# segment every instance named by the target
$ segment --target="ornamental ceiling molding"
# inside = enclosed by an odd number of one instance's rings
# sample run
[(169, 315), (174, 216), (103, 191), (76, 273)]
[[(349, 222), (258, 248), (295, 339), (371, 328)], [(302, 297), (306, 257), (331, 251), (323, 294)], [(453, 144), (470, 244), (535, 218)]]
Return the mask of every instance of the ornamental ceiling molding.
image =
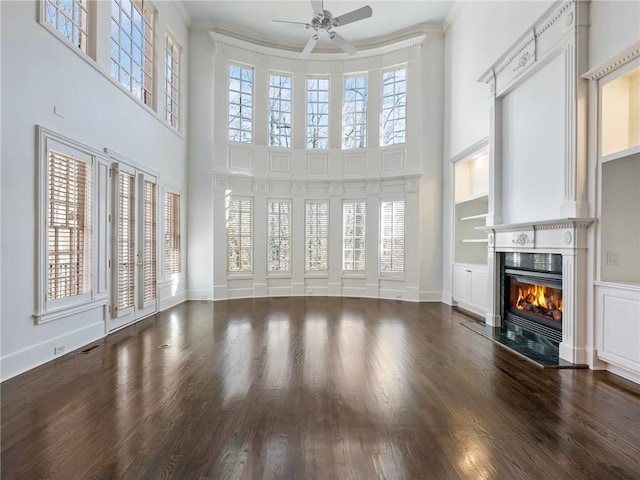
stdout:
[(581, 78), (593, 81), (598, 80), (603, 77), (621, 67), (640, 57), (640, 41), (637, 41), (628, 48), (623, 51), (606, 62), (592, 69), (581, 76)]
[(213, 30), (209, 30), (210, 37), (214, 43), (215, 53), (227, 56), (233, 56), (234, 49), (239, 54), (248, 54), (256, 57), (265, 56), (276, 59), (303, 64), (314, 62), (350, 62), (361, 60), (379, 59), (390, 56), (401, 54), (408, 60), (418, 58), (424, 41), (429, 36), (423, 32), (398, 41), (397, 37), (385, 45), (368, 49), (364, 49), (360, 43), (355, 45), (361, 50), (352, 57), (342, 51), (334, 50), (326, 52), (312, 53), (310, 58), (305, 60), (299, 59), (300, 49), (292, 50), (270, 46), (266, 43), (258, 44), (223, 33)]
[(571, 229), (573, 228), (586, 229), (596, 220), (593, 218), (568, 218), (566, 219), (561, 219), (513, 224), (496, 225), (483, 227), (477, 229), (487, 232), (514, 232), (533, 231)]

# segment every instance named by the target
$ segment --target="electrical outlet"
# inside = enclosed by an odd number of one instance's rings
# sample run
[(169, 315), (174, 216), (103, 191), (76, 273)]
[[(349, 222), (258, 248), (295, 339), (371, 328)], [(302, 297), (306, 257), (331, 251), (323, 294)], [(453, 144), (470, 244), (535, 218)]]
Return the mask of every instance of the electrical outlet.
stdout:
[(618, 252), (607, 252), (606, 255), (606, 261), (607, 265), (619, 265), (619, 256)]
[(58, 346), (54, 346), (54, 355), (59, 355), (65, 351), (65, 347), (64, 345), (60, 345)]

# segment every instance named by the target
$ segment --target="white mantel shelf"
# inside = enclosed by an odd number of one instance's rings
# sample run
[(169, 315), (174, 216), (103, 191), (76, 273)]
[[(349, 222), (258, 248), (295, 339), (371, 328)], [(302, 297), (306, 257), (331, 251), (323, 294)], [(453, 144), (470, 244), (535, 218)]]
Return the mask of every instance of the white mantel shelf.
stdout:
[(509, 232), (520, 231), (543, 230), (555, 229), (576, 228), (587, 228), (596, 220), (593, 218), (562, 218), (564, 219), (544, 220), (536, 221), (512, 224), (504, 224), (481, 227), (476, 227), (480, 230), (487, 232)]

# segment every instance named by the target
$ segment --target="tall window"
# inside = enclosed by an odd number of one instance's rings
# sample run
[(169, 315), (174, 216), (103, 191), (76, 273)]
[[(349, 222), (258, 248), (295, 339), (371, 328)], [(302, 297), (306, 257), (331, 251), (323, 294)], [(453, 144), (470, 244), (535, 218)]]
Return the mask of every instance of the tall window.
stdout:
[(164, 267), (165, 275), (169, 275), (181, 272), (181, 199), (180, 194), (171, 192), (166, 192), (165, 197), (165, 236)]
[(396, 69), (384, 72), (382, 80), (382, 103), (381, 126), (381, 145), (385, 146), (400, 143), (404, 143), (406, 138), (406, 67)]
[(152, 6), (144, 0), (112, 0), (111, 17), (111, 75), (116, 79), (137, 98), (148, 106), (153, 107), (153, 53), (154, 31), (154, 11)]
[(75, 46), (86, 52), (87, 50), (87, 29), (88, 25), (87, 10), (87, 4), (86, 0), (46, 0), (44, 3), (44, 20)]
[(228, 250), (228, 272), (243, 272), (248, 273), (252, 272), (253, 232), (253, 198), (245, 197), (230, 197), (228, 209), (227, 234)]
[(273, 201), (268, 201), (267, 212), (267, 234), (268, 238), (267, 253), (267, 268), (269, 272), (291, 272), (291, 200), (275, 200)]
[(134, 305), (135, 267), (136, 263), (135, 240), (135, 175), (120, 170), (118, 174), (117, 195), (117, 237), (116, 241), (117, 275), (117, 307), (121, 311)]
[(328, 271), (328, 257), (329, 205), (327, 201), (307, 201), (305, 205), (305, 270), (310, 272), (317, 271)]
[(366, 116), (367, 94), (367, 78), (364, 74), (359, 76), (345, 76), (344, 83), (343, 110), (343, 148), (347, 149), (356, 148), (362, 148), (366, 146)]
[(179, 115), (180, 77), (180, 48), (168, 34), (166, 38), (165, 55), (165, 121), (175, 128), (178, 129)]
[(366, 239), (366, 202), (362, 201), (345, 201), (343, 204), (343, 271), (364, 271), (366, 264), (366, 253), (365, 249)]
[(48, 155), (47, 253), (48, 261), (46, 301), (48, 301), (85, 294), (91, 292), (92, 236), (92, 172), (90, 164), (68, 155), (49, 150)]
[(228, 118), (228, 139), (232, 141), (247, 143), (252, 143), (253, 115), (253, 69), (229, 64)]
[(270, 74), (269, 79), (269, 91), (268, 110), (269, 120), (269, 145), (276, 147), (291, 147), (291, 129), (292, 125), (291, 121), (292, 109), (292, 79), (290, 75), (278, 74)]
[(329, 77), (311, 77), (307, 79), (307, 103), (306, 112), (307, 118), (306, 125), (307, 129), (306, 138), (306, 147), (309, 149), (329, 149)]
[(143, 301), (145, 302), (156, 298), (157, 279), (156, 270), (156, 184), (145, 180), (143, 190), (143, 233), (142, 237), (143, 243)]
[(405, 268), (405, 220), (404, 216), (405, 208), (405, 200), (400, 200), (396, 201), (381, 201), (380, 243), (381, 242), (379, 265), (380, 272), (404, 272)]

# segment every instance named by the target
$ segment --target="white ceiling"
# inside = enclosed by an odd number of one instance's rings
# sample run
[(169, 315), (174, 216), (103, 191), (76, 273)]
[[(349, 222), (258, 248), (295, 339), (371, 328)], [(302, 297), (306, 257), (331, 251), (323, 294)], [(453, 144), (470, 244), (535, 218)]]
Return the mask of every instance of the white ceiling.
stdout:
[[(304, 47), (312, 33), (303, 26), (272, 23), (273, 19), (308, 23), (313, 16), (310, 0), (294, 0), (278, 1), (260, 0), (256, 1), (240, 0), (225, 1), (221, 0), (182, 0), (194, 23), (206, 24), (223, 33), (264, 42), (270, 45), (281, 45), (289, 48)], [(336, 31), (349, 41), (356, 44), (370, 42), (381, 37), (387, 37), (396, 32), (405, 30), (424, 24), (441, 24), (454, 3), (452, 0), (373, 1), (369, 0), (354, 1), (324, 0), (324, 9), (330, 11), (335, 17), (369, 4), (373, 11), (372, 17), (337, 28)]]

